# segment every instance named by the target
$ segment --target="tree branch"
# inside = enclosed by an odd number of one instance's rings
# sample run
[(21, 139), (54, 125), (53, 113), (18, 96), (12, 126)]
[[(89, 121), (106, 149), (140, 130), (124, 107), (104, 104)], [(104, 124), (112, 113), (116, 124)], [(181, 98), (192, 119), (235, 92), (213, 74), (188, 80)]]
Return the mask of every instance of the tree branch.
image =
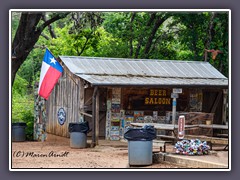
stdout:
[(159, 16), (157, 19), (155, 24), (149, 37), (148, 38), (147, 43), (144, 50), (144, 54), (145, 58), (147, 58), (149, 53), (149, 51), (151, 47), (153, 39), (158, 29), (165, 21), (165, 20), (169, 18), (168, 16), (164, 16), (164, 17)]
[(52, 18), (44, 22), (45, 23), (41, 25), (37, 30), (38, 31), (42, 31), (45, 27), (58, 20), (61, 19), (65, 18), (70, 12), (66, 12), (68, 13), (59, 13), (57, 14)]
[[(139, 55), (140, 50), (142, 45), (144, 35), (142, 33), (141, 36), (139, 38), (135, 54), (135, 58), (137, 59)], [(152, 13), (148, 22), (145, 29), (151, 25), (155, 19), (156, 17), (156, 12)]]
[[(51, 24), (49, 24), (48, 27), (48, 29), (50, 33), (51, 37), (56, 39), (56, 35), (53, 29)], [(45, 23), (47, 21), (46, 14), (43, 14), (42, 18)], [(48, 38), (48, 40), (49, 40), (49, 39)]]
[(41, 33), (41, 36), (45, 38), (46, 40), (50, 40), (50, 38), (46, 35), (43, 33)]
[(130, 54), (129, 54), (131, 58), (133, 54), (133, 34), (134, 34), (132, 26), (133, 26), (133, 22), (135, 18), (136, 14), (136, 12), (133, 12), (132, 15), (130, 22)]
[(47, 46), (43, 45), (36, 45), (35, 43), (34, 48), (46, 49)]
[(86, 40), (84, 44), (82, 50), (81, 48), (81, 53), (80, 51), (79, 56), (82, 54), (85, 49), (90, 38), (90, 35), (86, 37)]

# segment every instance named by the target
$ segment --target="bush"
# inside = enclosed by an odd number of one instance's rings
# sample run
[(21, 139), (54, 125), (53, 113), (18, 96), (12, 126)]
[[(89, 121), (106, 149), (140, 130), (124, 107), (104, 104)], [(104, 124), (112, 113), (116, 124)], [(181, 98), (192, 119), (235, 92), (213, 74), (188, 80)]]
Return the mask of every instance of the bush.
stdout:
[(28, 89), (29, 83), (29, 81), (24, 78), (23, 73), (21, 77), (18, 72), (15, 79), (14, 83), (12, 87), (12, 123), (17, 122), (25, 122), (27, 126), (25, 130), (26, 134), (26, 140), (33, 140), (34, 126), (34, 102), (33, 98), (34, 96), (32, 91), (34, 91), (32, 89)]
[(33, 140), (34, 124), (34, 114), (33, 116), (34, 106), (33, 95), (27, 95), (26, 92), (26, 84), (25, 80), (24, 80), (19, 77), (15, 80), (12, 90), (12, 122), (25, 122), (27, 126), (26, 129), (26, 139), (29, 140)]
[(29, 111), (23, 111), (22, 115), (23, 119), (22, 117), (23, 122), (25, 122), (27, 126), (25, 130), (26, 136), (26, 140), (30, 140), (29, 141), (33, 140), (34, 128), (34, 117), (32, 112), (28, 110)]

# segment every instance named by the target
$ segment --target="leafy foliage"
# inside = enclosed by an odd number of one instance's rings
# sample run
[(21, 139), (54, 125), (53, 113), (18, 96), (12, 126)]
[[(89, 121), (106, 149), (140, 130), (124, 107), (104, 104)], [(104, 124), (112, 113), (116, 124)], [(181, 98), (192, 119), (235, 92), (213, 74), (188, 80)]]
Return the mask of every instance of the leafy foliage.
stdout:
[(11, 27), (11, 39), (13, 39), (16, 32), (17, 28), (19, 24), (20, 17), (20, 13), (18, 12), (12, 12), (12, 16)]
[(17, 74), (12, 90), (12, 122), (24, 122), (27, 124), (26, 131), (26, 136), (27, 140), (32, 140), (33, 138), (33, 123), (34, 125), (33, 107), (34, 101), (31, 95), (27, 95), (26, 92), (27, 92), (27, 88), (28, 82)]
[[(52, 43), (47, 47), (54, 53), (52, 54), (64, 55), (68, 55), (77, 56), (84, 55), (84, 52), (91, 48), (96, 51), (97, 45), (100, 39), (100, 35), (98, 31), (93, 31), (90, 29), (85, 29), (75, 34), (69, 34), (69, 30), (70, 26), (65, 26), (64, 28), (60, 29), (56, 28), (56, 33), (59, 34), (58, 38), (56, 39), (52, 39), (50, 43)], [(67, 36), (65, 35), (68, 34)], [(60, 52), (61, 54), (58, 53)]]

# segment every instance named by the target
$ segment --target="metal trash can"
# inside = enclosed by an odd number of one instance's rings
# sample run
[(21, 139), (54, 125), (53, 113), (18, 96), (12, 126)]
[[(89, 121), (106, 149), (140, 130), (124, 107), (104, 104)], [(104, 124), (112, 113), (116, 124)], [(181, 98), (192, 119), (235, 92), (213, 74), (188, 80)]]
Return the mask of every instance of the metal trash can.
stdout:
[(87, 146), (87, 134), (89, 131), (89, 126), (87, 120), (86, 122), (76, 123), (69, 123), (70, 142), (70, 147), (73, 148), (86, 148)]
[(125, 132), (124, 137), (124, 138), (128, 140), (128, 153), (129, 165), (151, 165), (153, 157), (152, 152), (153, 143), (152, 140), (156, 138), (156, 132), (153, 126), (147, 125), (142, 128), (130, 128)]
[(26, 132), (25, 134), (26, 123), (22, 122), (15, 122), (17, 123), (12, 123), (12, 141), (15, 142), (22, 142), (26, 140)]
[(129, 165), (151, 165), (152, 163), (152, 145), (153, 145), (152, 141), (128, 141), (128, 151)]

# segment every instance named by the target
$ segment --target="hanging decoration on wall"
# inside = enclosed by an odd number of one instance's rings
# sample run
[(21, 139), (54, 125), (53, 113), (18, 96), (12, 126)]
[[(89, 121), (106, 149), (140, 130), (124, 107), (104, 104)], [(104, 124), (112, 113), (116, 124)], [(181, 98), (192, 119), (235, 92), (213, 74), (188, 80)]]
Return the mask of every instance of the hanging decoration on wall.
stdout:
[(65, 123), (66, 119), (66, 113), (64, 109), (62, 108), (61, 107), (58, 111), (57, 115), (58, 117), (58, 121), (60, 125), (63, 125)]

